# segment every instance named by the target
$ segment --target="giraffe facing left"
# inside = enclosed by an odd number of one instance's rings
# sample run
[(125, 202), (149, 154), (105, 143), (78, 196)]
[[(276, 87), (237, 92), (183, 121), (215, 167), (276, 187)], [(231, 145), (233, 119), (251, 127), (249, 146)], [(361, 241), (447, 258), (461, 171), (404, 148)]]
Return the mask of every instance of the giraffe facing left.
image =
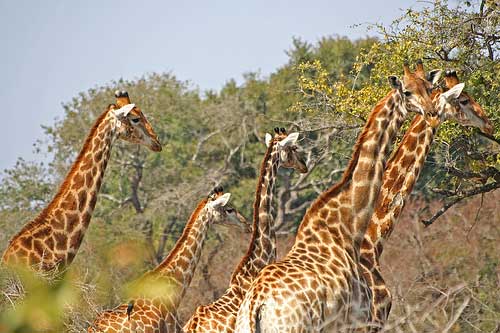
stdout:
[(24, 267), (29, 267), (39, 271), (56, 273), (71, 264), (82, 242), (85, 233), (89, 225), (106, 168), (109, 161), (113, 144), (118, 138), (133, 143), (143, 145), (156, 152), (163, 150), (157, 135), (139, 107), (131, 103), (127, 91), (115, 91), (116, 102), (109, 105), (105, 111), (97, 118), (85, 140), (82, 148), (53, 199), (41, 213), (28, 223), (10, 240), (9, 244), (2, 257), (2, 263), (9, 266)]

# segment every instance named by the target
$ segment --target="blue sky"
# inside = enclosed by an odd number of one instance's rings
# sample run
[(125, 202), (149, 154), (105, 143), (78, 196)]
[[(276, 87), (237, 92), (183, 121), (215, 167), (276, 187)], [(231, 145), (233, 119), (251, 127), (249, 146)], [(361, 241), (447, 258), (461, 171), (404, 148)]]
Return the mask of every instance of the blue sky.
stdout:
[(19, 156), (29, 160), (41, 160), (43, 156), (33, 154), (33, 142), (43, 138), (42, 124), (52, 124), (55, 118), (63, 115), (62, 103), (69, 101), (80, 92), (121, 78), (133, 79), (150, 72), (171, 72), (182, 80), (189, 80), (193, 86), (202, 89), (220, 89), (231, 77), (241, 83), (242, 73), (258, 70), (265, 76), (287, 61), (285, 50), (289, 49), (293, 36), (315, 43), (322, 36), (338, 34), (355, 38), (367, 36), (366, 25), (352, 28), (355, 23), (388, 23), (401, 14), (401, 8), (415, 5), (415, 1), (381, 0), (362, 1), (358, 0), (342, 1), (326, 0), (294, 1), (263, 0), (245, 1), (226, 0), (214, 1), (104, 1), (100, 0), (76, 1), (52, 0), (42, 1), (14, 0), (0, 0), (0, 71), (1, 75), (0, 94), (3, 129), (0, 133), (1, 151), (0, 170), (12, 167)]

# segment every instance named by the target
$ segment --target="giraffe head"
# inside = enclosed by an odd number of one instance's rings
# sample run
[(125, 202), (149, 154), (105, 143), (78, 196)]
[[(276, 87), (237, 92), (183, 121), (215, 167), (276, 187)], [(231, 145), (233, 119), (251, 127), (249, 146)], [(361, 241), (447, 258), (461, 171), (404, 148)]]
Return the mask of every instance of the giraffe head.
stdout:
[(424, 70), (422, 61), (418, 61), (415, 72), (411, 71), (407, 63), (403, 65), (404, 74), (402, 82), (395, 76), (389, 76), (389, 83), (396, 93), (400, 95), (404, 108), (408, 112), (415, 112), (425, 116), (426, 117), (435, 116), (437, 112), (433, 103), (431, 95), (434, 86), (438, 81), (441, 74), (441, 70), (434, 70), (430, 72), (427, 77)]
[(117, 119), (117, 129), (118, 137), (126, 141), (143, 145), (156, 152), (162, 151), (161, 145), (157, 136), (152, 127), (142, 112), (135, 104), (131, 104), (127, 91), (115, 91), (116, 103), (109, 106), (109, 112), (112, 112)]
[(460, 83), (455, 70), (445, 72), (445, 91), (439, 95), (438, 108), (441, 120), (444, 121), (450, 119), (455, 121), (464, 126), (473, 126), (478, 128), (483, 132), (490, 135), (493, 133), (493, 126), (482, 108), (467, 92), (463, 91), (464, 83)]
[(298, 132), (287, 134), (285, 128), (279, 128), (277, 127), (273, 129), (275, 133), (274, 138), (271, 134), (267, 133), (265, 139), (266, 145), (268, 148), (272, 144), (276, 144), (280, 159), (280, 166), (286, 168), (290, 168), (296, 170), (301, 173), (307, 173), (308, 169), (299, 149), (298, 150), (297, 141), (299, 136)]
[(217, 186), (209, 193), (206, 204), (204, 208), (206, 213), (210, 218), (211, 223), (226, 225), (232, 225), (240, 223), (239, 214), (235, 209), (227, 204), (230, 198), (231, 194), (229, 193), (224, 193), (222, 186)]

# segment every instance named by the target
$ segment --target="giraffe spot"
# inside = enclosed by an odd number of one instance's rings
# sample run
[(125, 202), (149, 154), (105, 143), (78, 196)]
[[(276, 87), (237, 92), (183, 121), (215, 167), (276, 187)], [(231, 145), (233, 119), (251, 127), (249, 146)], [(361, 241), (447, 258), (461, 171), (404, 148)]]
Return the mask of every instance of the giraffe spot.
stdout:
[(70, 232), (78, 225), (79, 221), (79, 215), (76, 213), (67, 213), (66, 216), (66, 231), (69, 232)]
[(78, 194), (78, 208), (81, 212), (82, 211), (86, 203), (87, 199), (87, 195), (86, 190), (82, 189)]
[(33, 244), (33, 249), (36, 253), (41, 255), (43, 253), (44, 249), (42, 242), (38, 239), (34, 239)]
[(415, 157), (412, 153), (408, 153), (407, 151), (407, 153), (402, 160), (402, 162), (401, 162), (404, 167), (408, 167), (409, 166), (415, 162)]
[(422, 154), (422, 150), (423, 150), (421, 146), (417, 146), (419, 147), (416, 147), (416, 153), (417, 155), (421, 155)]
[(97, 152), (96, 152), (94, 156), (94, 161), (95, 163), (99, 163), (101, 161), (103, 154), (102, 150)]
[(72, 189), (77, 189), (81, 188), (84, 184), (84, 178), (82, 174), (78, 173), (76, 173), (73, 178), (72, 181)]
[(109, 161), (109, 159), (111, 151), (108, 149), (105, 153), (105, 158), (103, 160), (103, 166), (104, 170), (106, 168)]
[(54, 248), (54, 239), (51, 237), (47, 237), (44, 241), (45, 245), (48, 249), (53, 250)]
[(328, 215), (329, 210), (327, 208), (323, 207), (321, 210), (320, 208), (319, 215), (322, 219), (326, 219)]
[(374, 294), (374, 302), (376, 303), (380, 303), (384, 302), (385, 299), (389, 296), (386, 290), (385, 289), (381, 290), (379, 289), (375, 289)]
[(47, 226), (41, 226), (38, 230), (33, 233), (33, 238), (38, 239), (47, 237), (50, 233), (50, 228)]
[(81, 221), (85, 228), (88, 226), (91, 218), (91, 213), (90, 213), (87, 211), (85, 211), (81, 216)]
[(349, 207), (344, 206), (340, 208), (339, 211), (340, 216), (344, 217), (342, 218), (345, 219), (347, 217), (351, 217), (352, 215), (352, 209)]
[(71, 193), (68, 193), (63, 200), (60, 206), (63, 210), (75, 210), (77, 205), (75, 196)]
[(358, 211), (368, 206), (369, 201), (370, 197), (369, 192), (370, 188), (369, 184), (364, 186), (356, 186), (355, 188), (355, 192), (356, 192), (353, 198), (353, 201), (352, 206), (354, 211)]
[(33, 242), (33, 238), (28, 236), (29, 237), (24, 237), (20, 238), (20, 245), (25, 248), (27, 249), (31, 249), (32, 247)]
[(356, 169), (353, 175), (352, 181), (355, 183), (365, 182), (368, 177), (369, 172), (374, 169), (372, 163), (367, 161), (359, 161)]
[(344, 206), (349, 206), (351, 203), (351, 199), (350, 195), (342, 193), (339, 198), (337, 207)]
[(425, 141), (427, 134), (425, 131), (421, 131), (421, 132), (418, 137), (419, 142), (425, 142)]
[(389, 178), (391, 179), (395, 179), (397, 176), (399, 172), (398, 167), (394, 165), (391, 168), (391, 169), (389, 173)]
[(102, 182), (102, 178), (103, 174), (101, 174), (101, 176), (97, 178), (96, 183), (96, 187), (98, 190), (101, 186)]
[(53, 234), (56, 245), (56, 249), (59, 250), (66, 250), (67, 248), (67, 237), (65, 233), (57, 232), (56, 232)]
[(86, 173), (85, 176), (85, 183), (86, 187), (90, 189), (92, 187), (93, 183), (93, 178), (91, 174), (90, 173)]
[(89, 208), (93, 210), (95, 207), (95, 206), (97, 199), (97, 195), (95, 191), (93, 191), (90, 193)]
[(61, 209), (56, 209), (53, 219), (51, 221), (51, 225), (54, 229), (59, 230), (64, 229), (64, 221), (63, 210)]
[(405, 143), (405, 146), (408, 151), (412, 152), (416, 149), (417, 143), (417, 137), (413, 135), (410, 135), (407, 139)]
[(397, 179), (394, 185), (394, 188), (397, 189), (401, 189), (401, 188), (403, 184), (405, 179), (405, 175), (401, 174)]
[(339, 221), (339, 214), (338, 210), (334, 210), (330, 212), (330, 217), (329, 215), (326, 221), (329, 226), (331, 226), (335, 224)]
[(83, 160), (80, 166), (80, 171), (85, 171), (90, 170), (90, 169), (92, 166), (92, 160), (91, 156), (87, 155), (86, 156)]

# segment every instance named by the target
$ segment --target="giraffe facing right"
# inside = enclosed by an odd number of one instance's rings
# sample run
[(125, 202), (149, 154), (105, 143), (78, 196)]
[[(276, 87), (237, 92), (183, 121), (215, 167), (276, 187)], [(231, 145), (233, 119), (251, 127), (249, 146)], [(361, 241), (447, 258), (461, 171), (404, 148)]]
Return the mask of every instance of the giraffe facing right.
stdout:
[[(436, 113), (430, 94), (433, 84), (415, 75), (405, 64), (403, 82), (394, 76), (388, 77), (393, 90), (374, 107), (354, 147), (353, 155), (340, 181), (322, 193), (311, 205), (306, 213), (298, 230), (295, 243), (285, 258), (264, 268), (253, 282), (238, 312), (236, 331), (241, 333), (258, 332), (309, 332), (350, 330), (359, 322), (365, 324), (370, 318), (370, 292), (364, 284), (364, 277), (359, 274), (359, 248), (369, 222), (380, 189), (385, 163), (391, 143), (408, 112), (416, 112), (430, 117)], [(434, 71), (432, 76), (437, 77), (438, 71)]]
[[(413, 187), (423, 167), (438, 126), (446, 120), (453, 120), (464, 126), (474, 126), (480, 128), (484, 133), (492, 134), (493, 130), (491, 123), (482, 108), (470, 95), (463, 91), (463, 84), (460, 84), (455, 71), (446, 71), (445, 76), (445, 91), (440, 89), (435, 93), (434, 102), (438, 109), (438, 115), (434, 126), (430, 126), (421, 115), (416, 115), (397, 149), (389, 160), (384, 175), (380, 195), (362, 244), (360, 255), (360, 266), (373, 294), (372, 302), (373, 326), (373, 331), (383, 327), (389, 315), (391, 304), (391, 295), (383, 280), (380, 270), (380, 259), (383, 249), (383, 245), (390, 236), (404, 207), (405, 201), (411, 193)], [(415, 74), (425, 77), (423, 67), (420, 63)]]
[(208, 305), (199, 306), (184, 327), (185, 332), (214, 332), (225, 333), (234, 332), (237, 311), (252, 281), (264, 266), (275, 261), (276, 257), (276, 238), (274, 230), (274, 221), (272, 213), (272, 205), (273, 191), (278, 169), (282, 167), (294, 169), (302, 173), (306, 173), (308, 169), (299, 152), (296, 145), (299, 133), (287, 134), (284, 128), (275, 128), (274, 139), (270, 134), (266, 134), (266, 142), (267, 148), (261, 165), (254, 202), (253, 223), (253, 231), (248, 250), (232, 274), (229, 287), (220, 298)]
[(110, 156), (113, 143), (119, 139), (143, 145), (156, 152), (161, 151), (161, 145), (155, 132), (138, 106), (131, 104), (128, 93), (124, 91), (115, 92), (116, 104), (110, 104), (106, 110), (96, 120), (87, 137), (80, 152), (55, 196), (45, 209), (36, 217), (22, 228), (10, 241), (8, 246), (3, 255), (2, 262), (7, 265), (33, 268), (40, 271), (58, 273), (65, 267), (71, 264), (82, 242), (86, 231), (89, 225)]

